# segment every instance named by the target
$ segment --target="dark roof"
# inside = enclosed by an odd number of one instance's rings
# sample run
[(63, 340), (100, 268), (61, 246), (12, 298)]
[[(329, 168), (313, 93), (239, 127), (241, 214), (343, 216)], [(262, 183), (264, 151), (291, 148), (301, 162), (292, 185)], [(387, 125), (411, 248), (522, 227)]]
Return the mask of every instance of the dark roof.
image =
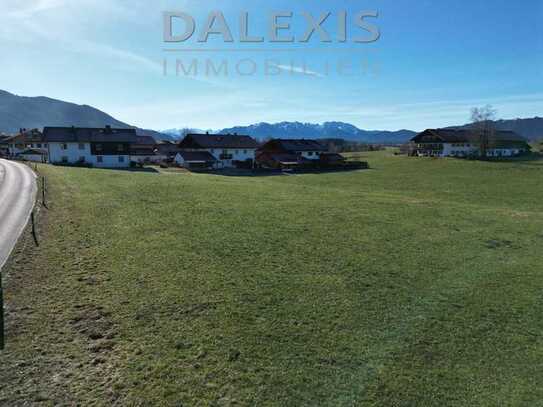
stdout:
[(162, 141), (158, 143), (157, 148), (160, 154), (165, 155), (173, 155), (177, 154), (180, 150), (178, 145), (169, 141)]
[[(424, 139), (435, 139), (447, 143), (460, 143), (479, 142), (480, 137), (475, 130), (465, 129), (428, 129), (413, 138), (412, 141), (417, 142), (424, 141)], [(494, 131), (492, 135), (492, 141), (509, 142), (518, 142), (525, 143), (527, 140), (513, 131)]]
[(44, 127), (43, 134), (43, 141), (48, 142), (103, 142), (132, 143), (136, 142), (136, 129), (122, 129), (107, 127), (103, 128), (92, 128), (70, 127)]
[(7, 138), (4, 142), (17, 143), (38, 143), (43, 142), (43, 133), (36, 129), (28, 130), (24, 129), (17, 134), (11, 136)]
[(137, 144), (139, 146), (154, 146), (157, 144), (156, 143), (155, 139), (151, 136), (136, 136), (136, 139), (135, 144)]
[(213, 156), (213, 155), (206, 151), (201, 151), (196, 152), (188, 151), (180, 151), (179, 153), (183, 158), (185, 161), (192, 162), (213, 162), (218, 160)]
[(258, 142), (249, 136), (243, 135), (232, 135), (228, 134), (224, 135), (219, 134), (215, 135), (211, 134), (189, 134), (178, 144), (182, 148), (206, 148), (229, 149), (256, 149), (259, 147)]
[(283, 150), (290, 151), (302, 152), (309, 151), (328, 151), (327, 147), (323, 144), (316, 140), (308, 139), (274, 139), (270, 141), (280, 146)]

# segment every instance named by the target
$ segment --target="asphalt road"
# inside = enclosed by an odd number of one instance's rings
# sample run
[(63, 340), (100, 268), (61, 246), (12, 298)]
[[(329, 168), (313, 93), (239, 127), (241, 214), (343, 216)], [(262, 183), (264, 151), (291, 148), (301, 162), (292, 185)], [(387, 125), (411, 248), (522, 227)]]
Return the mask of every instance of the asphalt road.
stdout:
[(35, 175), (26, 165), (16, 162), (0, 159), (0, 271), (5, 263), (18, 239), (25, 227), (31, 213), (34, 203), (37, 188)]

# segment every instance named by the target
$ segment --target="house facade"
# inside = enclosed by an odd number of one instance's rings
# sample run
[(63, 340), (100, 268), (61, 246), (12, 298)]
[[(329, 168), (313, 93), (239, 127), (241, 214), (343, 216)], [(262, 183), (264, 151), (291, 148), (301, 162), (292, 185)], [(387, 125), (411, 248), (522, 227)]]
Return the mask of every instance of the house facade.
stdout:
[(29, 130), (21, 128), (18, 134), (6, 137), (4, 135), (3, 140), (0, 140), (0, 147), (6, 156), (15, 157), (29, 149), (47, 149), (47, 145), (43, 140), (43, 133), (37, 129), (33, 129)]
[(206, 151), (180, 151), (176, 156), (174, 161), (178, 165), (185, 168), (192, 169), (211, 169), (216, 167), (217, 163), (217, 159), (210, 153)]
[(162, 162), (166, 159), (165, 155), (160, 154), (159, 150), (158, 145), (154, 138), (150, 136), (136, 136), (136, 141), (130, 148), (130, 161), (134, 163), (143, 164), (154, 164)]
[(130, 166), (130, 157), (131, 147), (137, 142), (135, 129), (118, 129), (107, 126), (103, 128), (54, 127), (45, 127), (43, 131), (43, 142), (46, 146), (49, 162), (56, 164), (87, 165), (100, 168), (125, 168)]
[(10, 136), (4, 134), (0, 134), (0, 157), (7, 157), (10, 155), (9, 152), (9, 142)]
[(207, 152), (216, 159), (215, 168), (232, 168), (246, 166), (252, 167), (258, 145), (257, 141), (248, 136), (233, 134), (220, 135), (204, 134), (188, 134), (178, 145), (180, 151), (193, 152)]
[[(410, 155), (415, 156), (438, 157), (474, 157), (481, 156), (481, 137), (472, 130), (460, 129), (428, 129), (420, 133), (411, 140), (412, 148)], [(504, 157), (514, 157), (530, 151), (530, 147), (526, 139), (511, 131), (496, 131), (489, 136), (486, 145), (486, 156), (495, 158)]]

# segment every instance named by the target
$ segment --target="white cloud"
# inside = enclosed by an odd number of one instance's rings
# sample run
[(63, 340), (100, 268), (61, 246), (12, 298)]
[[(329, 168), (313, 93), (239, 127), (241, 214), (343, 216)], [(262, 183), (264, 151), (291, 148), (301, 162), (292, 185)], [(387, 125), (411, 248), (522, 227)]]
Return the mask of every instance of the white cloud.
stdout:
[(293, 65), (286, 65), (274, 63), (270, 63), (270, 66), (277, 68), (282, 71), (292, 73), (292, 74), (296, 73), (310, 76), (319, 77), (324, 77), (326, 76), (318, 72), (307, 69), (305, 66), (301, 67)]
[(0, 9), (8, 18), (27, 18), (37, 13), (57, 8), (65, 5), (67, 0), (29, 0), (22, 2), (19, 0), (4, 0)]

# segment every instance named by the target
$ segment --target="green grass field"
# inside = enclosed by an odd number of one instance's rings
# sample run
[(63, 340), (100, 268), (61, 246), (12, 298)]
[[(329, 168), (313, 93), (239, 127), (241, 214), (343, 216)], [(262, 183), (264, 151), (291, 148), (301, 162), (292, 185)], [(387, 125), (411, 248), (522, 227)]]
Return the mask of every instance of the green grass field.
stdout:
[(42, 244), (38, 249), (23, 241), (9, 265), (5, 287), (8, 304), (8, 348), (0, 357), (0, 405), (28, 402), (112, 405), (298, 405), (452, 406), (541, 405), (543, 394), (543, 161), (500, 163), (396, 157), (389, 152), (362, 154), (373, 169), (358, 172), (259, 177), (228, 177), (182, 173), (140, 173), (41, 166), (40, 171), (48, 177), (50, 209), (41, 219)]

